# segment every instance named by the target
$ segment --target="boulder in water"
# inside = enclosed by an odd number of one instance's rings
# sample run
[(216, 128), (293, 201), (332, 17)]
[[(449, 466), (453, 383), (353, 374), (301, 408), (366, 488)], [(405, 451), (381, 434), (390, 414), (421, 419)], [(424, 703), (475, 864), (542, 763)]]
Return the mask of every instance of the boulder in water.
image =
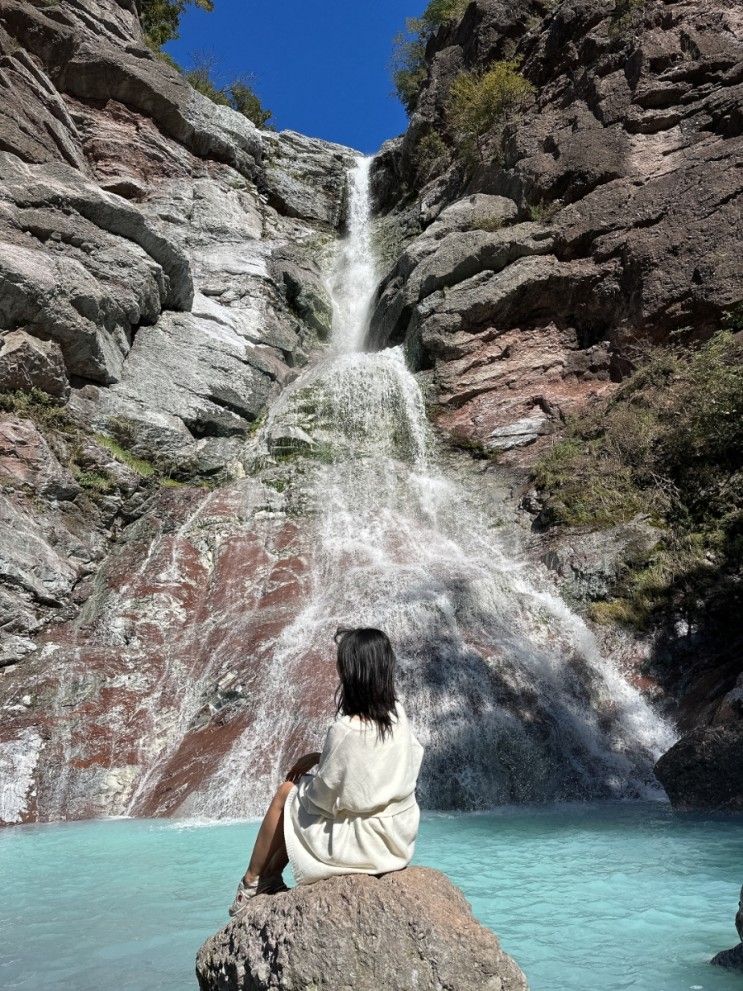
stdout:
[(462, 893), (440, 872), (425, 868), (410, 868), (378, 877), (363, 875), (342, 876), (278, 894), (255, 897), (246, 911), (205, 942), (198, 954), (196, 968), (201, 991), (263, 991), (269, 989), (300, 991), (323, 988), (333, 991), (352, 987), (355, 991), (432, 991), (444, 988), (450, 991), (527, 991), (526, 979), (518, 966), (501, 948), (496, 936), (476, 922)]
[(724, 967), (730, 969), (737, 969), (743, 972), (743, 888), (742, 888), (736, 920), (736, 928), (741, 940), (742, 941), (731, 949), (719, 952), (712, 960), (712, 964)]
[(655, 773), (666, 791), (675, 809), (716, 809), (732, 811), (743, 811), (743, 720), (736, 719), (728, 725), (697, 728), (683, 737), (659, 759), (655, 767)]

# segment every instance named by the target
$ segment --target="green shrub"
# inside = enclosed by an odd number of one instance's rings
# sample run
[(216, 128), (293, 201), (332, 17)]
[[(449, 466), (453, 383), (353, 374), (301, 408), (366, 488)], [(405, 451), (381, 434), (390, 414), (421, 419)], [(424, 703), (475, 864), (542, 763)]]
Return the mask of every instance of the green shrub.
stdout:
[(470, 0), (430, 0), (421, 18), (424, 25), (433, 30), (446, 23), (460, 20), (469, 5)]
[(41, 390), (36, 388), (25, 391), (0, 392), (0, 411), (14, 414), (20, 417), (30, 419), (39, 426), (63, 428), (69, 424), (69, 418), (65, 406), (61, 401)]
[(728, 610), (740, 587), (739, 579), (743, 554), (743, 344), (724, 330), (700, 348), (664, 348), (650, 354), (610, 400), (597, 405), (593, 411), (567, 423), (566, 437), (554, 445), (537, 463), (533, 477), (545, 500), (544, 522), (553, 525), (604, 527), (626, 521), (640, 513), (650, 517), (663, 533), (657, 547), (644, 559), (628, 562), (615, 601), (596, 608), (597, 619), (621, 615), (634, 625), (647, 626), (659, 615), (677, 615), (692, 626), (713, 601), (718, 612)]
[(425, 59), (425, 50), (427, 37), (422, 19), (407, 19), (405, 30), (399, 33), (393, 40), (392, 73), (393, 82), (398, 96), (408, 115), (414, 110), (420, 91), (427, 78), (427, 67)]
[(644, 5), (644, 0), (614, 0), (614, 6), (611, 12), (611, 18), (609, 28), (609, 34), (614, 36), (620, 34), (629, 28), (632, 24), (635, 12)]
[(148, 478), (152, 476), (156, 473), (156, 468), (152, 463), (133, 454), (117, 440), (107, 435), (102, 434), (98, 434), (94, 436), (98, 444), (107, 450), (119, 461), (134, 471), (143, 478)]
[(431, 0), (420, 18), (407, 18), (404, 30), (393, 39), (392, 76), (396, 92), (407, 113), (412, 113), (428, 73), (425, 55), (427, 42), (436, 29), (445, 23), (460, 19), (469, 4), (469, 0)]
[(188, 5), (192, 3), (210, 13), (213, 9), (212, 0), (141, 0), (139, 7), (140, 20), (146, 39), (153, 49), (158, 50), (168, 42), (177, 39), (179, 35), (180, 18)]
[(227, 90), (228, 101), (233, 108), (249, 119), (259, 128), (267, 127), (273, 115), (271, 111), (263, 107), (258, 96), (249, 84), (243, 80), (236, 80), (228, 85)]
[(541, 200), (538, 202), (527, 205), (527, 211), (530, 221), (546, 224), (550, 224), (560, 210), (560, 204), (554, 201), (547, 201)]
[(518, 62), (514, 60), (496, 62), (484, 72), (463, 72), (454, 80), (448, 96), (445, 110), (449, 125), (459, 141), (460, 152), (467, 158), (483, 159), (483, 139), (496, 128), (502, 128), (512, 117), (522, 109), (528, 97), (533, 91), (533, 86), (518, 72)]
[(107, 494), (113, 491), (116, 487), (115, 483), (109, 474), (104, 471), (78, 470), (75, 473), (76, 480), (81, 487), (87, 491), (99, 494)]
[(216, 60), (211, 55), (201, 54), (194, 59), (192, 67), (185, 72), (185, 77), (193, 88), (216, 104), (229, 106), (229, 99), (223, 87), (219, 87), (215, 81), (214, 76), (216, 68)]
[(417, 185), (422, 186), (430, 179), (444, 170), (449, 160), (449, 151), (443, 140), (436, 132), (430, 131), (423, 135), (416, 145), (415, 152), (415, 176)]
[(229, 106), (249, 119), (259, 128), (267, 127), (273, 113), (263, 107), (258, 96), (245, 79), (236, 79), (224, 86), (219, 86), (215, 80), (216, 62), (212, 55), (200, 54), (195, 60), (193, 66), (184, 74), (192, 87), (218, 105)]
[(739, 303), (725, 312), (723, 319), (723, 327), (733, 333), (743, 331), (743, 303)]

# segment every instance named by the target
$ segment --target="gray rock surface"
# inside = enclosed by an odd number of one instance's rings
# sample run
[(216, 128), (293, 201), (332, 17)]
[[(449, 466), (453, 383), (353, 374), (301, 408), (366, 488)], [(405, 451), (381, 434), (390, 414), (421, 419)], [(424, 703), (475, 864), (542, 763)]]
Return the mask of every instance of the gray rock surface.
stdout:
[(580, 601), (594, 601), (610, 598), (616, 588), (618, 579), (628, 560), (642, 558), (657, 544), (660, 537), (660, 532), (642, 517), (610, 528), (598, 531), (581, 531), (540, 534), (539, 541), (542, 562), (561, 579), (562, 586), (573, 599)]
[(366, 875), (339, 877), (277, 895), (256, 897), (245, 912), (204, 944), (196, 960), (200, 991), (313, 991), (318, 988), (382, 991), (525, 991), (527, 983), (517, 964), (503, 952), (495, 935), (475, 921), (463, 896), (440, 872), (425, 868), (411, 868), (377, 878)]
[(323, 276), (345, 215), (346, 175), (354, 151), (296, 134), (261, 133), (245, 117), (194, 92), (183, 75), (151, 52), (144, 42), (133, 0), (88, 0), (41, 6), (25, 0), (0, 0), (0, 335), (0, 390), (40, 390), (69, 401), (62, 418), (32, 408), (36, 446), (45, 445), (76, 487), (65, 499), (42, 491), (36, 508), (18, 478), (6, 479), (0, 599), (5, 616), (14, 615), (3, 656), (9, 663), (23, 655), (48, 620), (73, 616), (91, 590), (89, 578), (124, 525), (136, 518), (162, 481), (241, 477), (244, 445), (272, 399), (314, 353), (329, 331), (330, 311)]
[[(612, 387), (637, 341), (704, 338), (717, 330), (727, 311), (740, 305), (743, 280), (743, 119), (738, 111), (743, 97), (743, 25), (739, 9), (725, 0), (614, 5), (595, 0), (511, 4), (500, 0), (480, 0), (433, 35), (426, 49), (427, 75), (404, 138), (385, 145), (374, 167), (373, 188), (379, 208), (408, 228), (411, 210), (417, 210), (422, 233), (407, 243), (383, 281), (369, 339), (374, 348), (406, 340), (410, 357), (419, 368), (432, 370), (437, 423), (445, 430), (476, 448), (493, 446), (490, 438), (522, 437), (521, 444), (498, 443), (504, 465), (528, 466), (563, 420)], [(462, 70), (483, 71), (496, 60), (515, 58), (534, 89), (532, 101), (504, 128), (495, 128), (484, 138), (482, 160), (470, 168), (458, 160), (446, 104), (451, 83)], [(484, 199), (507, 203), (486, 224), (474, 217), (462, 225), (452, 222)], [(421, 167), (420, 144), (433, 133), (445, 148), (432, 175)], [(540, 415), (548, 421), (542, 431), (522, 431), (522, 425)], [(588, 353), (601, 345), (604, 359), (596, 366)]]
[(0, 391), (29, 391), (35, 388), (59, 398), (67, 398), (70, 390), (61, 349), (55, 341), (46, 341), (33, 337), (22, 330), (7, 332), (0, 339)]
[(730, 969), (735, 969), (743, 971), (743, 889), (742, 887), (738, 910), (735, 921), (737, 931), (741, 941), (735, 946), (727, 950), (719, 952), (710, 962), (715, 965)]

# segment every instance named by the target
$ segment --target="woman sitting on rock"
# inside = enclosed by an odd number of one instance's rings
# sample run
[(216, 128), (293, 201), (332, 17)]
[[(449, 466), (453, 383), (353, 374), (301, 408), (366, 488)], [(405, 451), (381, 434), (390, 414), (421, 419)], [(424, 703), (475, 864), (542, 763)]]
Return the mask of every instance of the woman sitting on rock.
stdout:
[(339, 683), (336, 693), (337, 714), (326, 735), (322, 753), (307, 754), (296, 761), (274, 797), (262, 822), (246, 873), (240, 883), (230, 914), (237, 915), (253, 895), (286, 890), (281, 874), (289, 862), (297, 884), (310, 883), (336, 875), (356, 873), (380, 874), (404, 868), (412, 859), (420, 815), (414, 791), (424, 750), (413, 734), (395, 691), (395, 656), (387, 635), (375, 628), (339, 630), (336, 636)]

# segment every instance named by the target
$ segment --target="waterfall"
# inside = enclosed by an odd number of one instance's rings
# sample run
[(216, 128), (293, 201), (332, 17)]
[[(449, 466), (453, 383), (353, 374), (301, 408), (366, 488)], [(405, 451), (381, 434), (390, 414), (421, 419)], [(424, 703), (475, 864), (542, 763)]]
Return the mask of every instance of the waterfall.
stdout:
[(338, 259), (329, 285), (333, 306), (332, 346), (337, 350), (349, 352), (359, 352), (363, 346), (370, 305), (377, 282), (372, 245), (370, 217), (371, 213), (370, 182), (371, 157), (360, 157), (349, 177), (348, 210), (348, 233), (341, 245)]
[[(269, 681), (254, 700), (253, 721), (234, 744), (217, 773), (183, 810), (208, 816), (259, 814), (291, 760), (298, 738), (317, 748), (330, 717), (334, 671), (333, 633), (338, 625), (374, 625), (387, 630), (399, 659), (399, 687), (411, 720), (427, 750), (421, 778), (422, 804), (440, 808), (485, 808), (499, 803), (594, 798), (644, 797), (659, 794), (651, 771), (655, 759), (673, 740), (672, 732), (637, 690), (627, 683), (611, 659), (602, 656), (588, 628), (518, 554), (518, 537), (481, 505), (480, 494), (448, 475), (438, 464), (418, 382), (406, 365), (401, 347), (373, 354), (361, 351), (376, 277), (372, 255), (368, 159), (360, 159), (351, 176), (348, 231), (330, 281), (335, 317), (329, 355), (298, 378), (274, 404), (260, 439), (263, 462), (282, 475), (282, 489), (306, 512), (302, 525), (310, 528), (312, 592), (295, 619), (276, 639)], [(280, 440), (282, 457), (271, 461)]]

